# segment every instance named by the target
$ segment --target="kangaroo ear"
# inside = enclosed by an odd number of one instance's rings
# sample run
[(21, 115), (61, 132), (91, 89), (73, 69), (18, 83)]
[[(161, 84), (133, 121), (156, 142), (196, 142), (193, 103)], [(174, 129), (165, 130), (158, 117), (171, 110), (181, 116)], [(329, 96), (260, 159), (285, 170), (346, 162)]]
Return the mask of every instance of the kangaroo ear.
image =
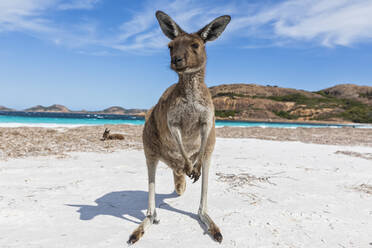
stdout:
[(156, 13), (156, 17), (164, 34), (170, 39), (172, 40), (178, 36), (183, 33), (185, 33), (177, 24), (176, 22), (171, 19), (168, 15), (161, 11), (157, 11)]
[(228, 23), (230, 22), (231, 18), (229, 15), (223, 15), (225, 16), (221, 16), (213, 20), (213, 21), (197, 32), (197, 34), (205, 41), (203, 42), (212, 41), (218, 38), (225, 29)]

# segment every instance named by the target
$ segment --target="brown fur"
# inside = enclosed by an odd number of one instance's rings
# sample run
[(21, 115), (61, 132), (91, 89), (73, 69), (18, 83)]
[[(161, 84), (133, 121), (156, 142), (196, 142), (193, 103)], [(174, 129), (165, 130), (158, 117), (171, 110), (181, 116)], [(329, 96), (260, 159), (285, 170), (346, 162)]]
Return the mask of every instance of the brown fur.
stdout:
[(178, 174), (174, 171), (173, 170), (174, 181), (175, 189), (176, 193), (180, 196), (181, 195), (185, 192), (186, 186), (185, 175), (183, 173), (179, 174)]
[(109, 130), (106, 128), (103, 134), (102, 139), (103, 140), (124, 140), (124, 136), (121, 134), (110, 134), (110, 130)]
[[(181, 128), (182, 132), (183, 141), (185, 148), (189, 153), (189, 157), (195, 161), (194, 153), (197, 153), (200, 146), (200, 121), (203, 117), (202, 115), (206, 112), (210, 112), (214, 113), (213, 103), (207, 87), (204, 82), (204, 67), (202, 72), (196, 73), (189, 75), (181, 76), (179, 82), (171, 86), (166, 90), (148, 116), (143, 132), (143, 141), (146, 158), (152, 160), (160, 160), (167, 164), (170, 168), (179, 172), (184, 171), (185, 162), (180, 153), (176, 142), (171, 134), (167, 124), (167, 115), (169, 110), (176, 105), (187, 101), (186, 95), (190, 93), (192, 98), (196, 98), (197, 102), (205, 107), (204, 112), (199, 113), (191, 106), (191, 111), (181, 113), (180, 120), (182, 124)], [(214, 148), (215, 140), (214, 119), (213, 124), (208, 140), (204, 156), (210, 155)], [(198, 76), (202, 73), (199, 81), (195, 83), (190, 82), (191, 76)], [(197, 168), (200, 174), (200, 165)]]
[(144, 235), (144, 231), (142, 226), (139, 226), (131, 235), (128, 241), (128, 244), (132, 244), (136, 242)]
[[(169, 129), (168, 124), (170, 112), (176, 112), (175, 122), (180, 125), (183, 143), (192, 163), (197, 159), (194, 155), (200, 147), (200, 124), (205, 121), (205, 116), (214, 114), (214, 108), (212, 99), (209, 91), (204, 81), (205, 71), (206, 55), (204, 42), (196, 33), (192, 34), (184, 33), (169, 43), (170, 53), (171, 58), (178, 56), (185, 56), (184, 62), (178, 68), (175, 64), (171, 63), (171, 68), (179, 74), (179, 81), (168, 88), (163, 94), (156, 105), (151, 109), (147, 115), (146, 121), (143, 133), (143, 141), (146, 158), (152, 160), (161, 160), (171, 168), (179, 173), (182, 171), (186, 172), (185, 163), (185, 159), (181, 156), (178, 146)], [(204, 156), (210, 156), (214, 148), (215, 141), (214, 118), (213, 125), (208, 140)], [(194, 173), (199, 177), (201, 165), (199, 163), (195, 168)], [(185, 72), (194, 69), (197, 71), (190, 73)], [(196, 49), (191, 46), (195, 44), (199, 45)], [(196, 109), (201, 106), (202, 110)]]
[[(175, 191), (179, 196), (184, 193), (186, 187), (185, 174), (196, 182), (200, 178), (202, 167), (206, 169), (206, 175), (203, 168), (202, 196), (199, 211), (199, 217), (209, 228), (213, 238), (218, 242), (222, 242), (222, 236), (218, 228), (211, 219), (206, 212), (206, 204), (208, 172), (211, 157), (215, 144), (215, 132), (214, 105), (208, 88), (204, 82), (206, 59), (205, 43), (215, 39), (221, 34), (230, 20), (230, 16), (224, 16), (217, 18), (198, 32), (190, 34), (184, 32), (165, 12), (157, 11), (156, 16), (164, 34), (172, 40), (168, 45), (171, 59), (171, 69), (177, 72), (179, 79), (177, 83), (172, 85), (163, 93), (158, 102), (147, 114), (142, 136), (149, 177), (149, 202), (148, 215), (140, 226), (146, 228), (150, 225), (157, 222), (155, 208), (155, 177), (156, 167), (159, 160), (168, 165), (173, 171)], [(130, 237), (129, 244), (138, 241), (138, 228)]]
[(214, 239), (215, 240), (220, 243), (221, 243), (223, 238), (220, 230), (216, 224), (212, 222), (211, 225), (211, 226), (208, 231), (209, 231), (211, 235)]

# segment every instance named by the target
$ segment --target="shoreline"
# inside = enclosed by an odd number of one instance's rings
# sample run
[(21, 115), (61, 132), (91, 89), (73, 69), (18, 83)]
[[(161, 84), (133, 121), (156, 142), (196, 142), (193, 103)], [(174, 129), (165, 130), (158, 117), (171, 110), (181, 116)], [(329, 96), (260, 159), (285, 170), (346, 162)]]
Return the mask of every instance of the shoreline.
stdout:
[(16, 128), (29, 127), (52, 128), (72, 128), (84, 126), (94, 126), (94, 124), (65, 124), (47, 123), (13, 123), (15, 122), (4, 123), (6, 122), (2, 123), (0, 121), (0, 128)]
[[(268, 128), (287, 129), (295, 129), (299, 128), (318, 129), (329, 128), (333, 129), (342, 128), (370, 129), (372, 129), (372, 124), (353, 124), (348, 125), (342, 124), (330, 124), (328, 127), (328, 124), (317, 123), (290, 123), (272, 122), (269, 124), (299, 124), (305, 126), (269, 126), (261, 125), (253, 126), (235, 125), (237, 126), (221, 125), (215, 126), (216, 129), (219, 129), (227, 127), (236, 128), (259, 128), (264, 129)], [(76, 124), (42, 123), (24, 123), (4, 122), (0, 122), (0, 128), (31, 128), (29, 127), (37, 128), (48, 128), (52, 129), (65, 128), (91, 127), (97, 127), (97, 128), (109, 125), (116, 126), (124, 125), (133, 126), (138, 126), (143, 127), (143, 124), (133, 124), (129, 123), (121, 124)], [(318, 126), (319, 124), (325, 126)], [(260, 122), (253, 122), (256, 123), (262, 123)]]
[[(289, 122), (273, 121), (251, 121), (229, 120), (223, 120), (215, 119), (220, 122), (216, 126), (216, 128), (229, 127), (247, 127), (276, 128), (341, 128), (345, 127), (356, 128), (372, 128), (372, 123), (340, 123), (318, 122), (299, 122), (293, 121)], [(33, 127), (56, 128), (71, 128), (85, 126), (96, 126), (98, 127), (106, 125), (128, 125), (143, 126), (143, 123), (139, 124), (133, 123), (63, 123), (41, 122), (36, 123), (28, 122), (30, 123), (14, 122), (0, 122), (0, 127), (14, 128), (21, 127)], [(261, 125), (252, 126), (248, 125), (222, 125), (225, 123), (236, 123), (259, 124), (263, 124)], [(285, 126), (286, 124), (291, 125), (302, 125), (300, 126)], [(273, 126), (273, 124), (282, 125), (284, 126)], [(88, 118), (81, 120), (90, 120)], [(270, 124), (266, 127), (265, 124)], [(32, 118), (37, 118), (36, 116)], [(106, 120), (111, 120), (110, 118)]]
[[(259, 119), (251, 118), (247, 119), (231, 118), (224, 118), (215, 116), (215, 121), (238, 123), (236, 122), (257, 123), (284, 124), (288, 124), (311, 125), (330, 125), (353, 126), (370, 126), (372, 129), (372, 123), (359, 123), (347, 121), (339, 121), (341, 120), (333, 121), (307, 120), (308, 121), (300, 120), (275, 119)], [(14, 116), (27, 117), (23, 115), (11, 115), (5, 114), (10, 112), (13, 113), (18, 113), (41, 114), (52, 114), (50, 115), (56, 114), (60, 114), (83, 115), (94, 115), (115, 116), (132, 117), (144, 120), (145, 115), (139, 114), (125, 114), (111, 113), (89, 112), (51, 112), (47, 111), (43, 112), (18, 111), (17, 111), (0, 111), (0, 115), (7, 116)], [(84, 125), (90, 125), (88, 124), (81, 124)], [(36, 115), (34, 118), (38, 118)], [(108, 117), (107, 120), (111, 120)], [(2, 124), (0, 121), (0, 125)]]

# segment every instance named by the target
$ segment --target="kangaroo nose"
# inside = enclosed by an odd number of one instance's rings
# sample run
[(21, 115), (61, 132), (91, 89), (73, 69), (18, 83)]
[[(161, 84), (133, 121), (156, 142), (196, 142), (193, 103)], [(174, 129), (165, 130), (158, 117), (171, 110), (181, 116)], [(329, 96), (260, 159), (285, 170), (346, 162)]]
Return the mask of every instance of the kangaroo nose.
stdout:
[(176, 65), (177, 64), (183, 60), (184, 59), (180, 56), (174, 56), (172, 60), (172, 63)]

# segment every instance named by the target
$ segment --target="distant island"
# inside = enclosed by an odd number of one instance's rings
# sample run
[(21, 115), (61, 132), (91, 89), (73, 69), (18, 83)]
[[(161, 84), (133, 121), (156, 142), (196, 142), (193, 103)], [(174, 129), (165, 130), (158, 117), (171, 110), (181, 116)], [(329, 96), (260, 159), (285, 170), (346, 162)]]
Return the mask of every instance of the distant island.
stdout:
[[(29, 108), (20, 111), (25, 112), (39, 112), (46, 113), (44, 112), (53, 113), (79, 113), (100, 114), (107, 114), (128, 115), (133, 115), (144, 116), (147, 110), (145, 109), (127, 109), (117, 106), (110, 107), (106, 109), (102, 110), (94, 111), (78, 110), (80, 111), (73, 111), (62, 105), (58, 104), (56, 104), (49, 106), (45, 106), (39, 105)], [(7, 108), (3, 106), (0, 106), (0, 111), (18, 111), (18, 110)]]
[[(268, 85), (266, 86), (251, 84), (224, 84), (218, 86), (210, 87), (210, 92), (212, 96), (215, 107), (215, 115), (217, 119), (228, 120), (255, 121), (276, 121), (325, 122), (341, 122), (372, 123), (372, 86), (360, 86), (352, 84), (340, 84), (333, 87), (314, 92), (307, 91)], [(74, 113), (115, 114), (145, 116), (147, 109), (127, 109), (117, 106), (110, 107), (106, 109), (97, 111), (72, 111), (62, 105), (56, 104), (46, 107), (40, 105), (23, 110), (25, 112), (41, 112)], [(0, 106), (0, 111), (18, 111), (6, 107)]]

